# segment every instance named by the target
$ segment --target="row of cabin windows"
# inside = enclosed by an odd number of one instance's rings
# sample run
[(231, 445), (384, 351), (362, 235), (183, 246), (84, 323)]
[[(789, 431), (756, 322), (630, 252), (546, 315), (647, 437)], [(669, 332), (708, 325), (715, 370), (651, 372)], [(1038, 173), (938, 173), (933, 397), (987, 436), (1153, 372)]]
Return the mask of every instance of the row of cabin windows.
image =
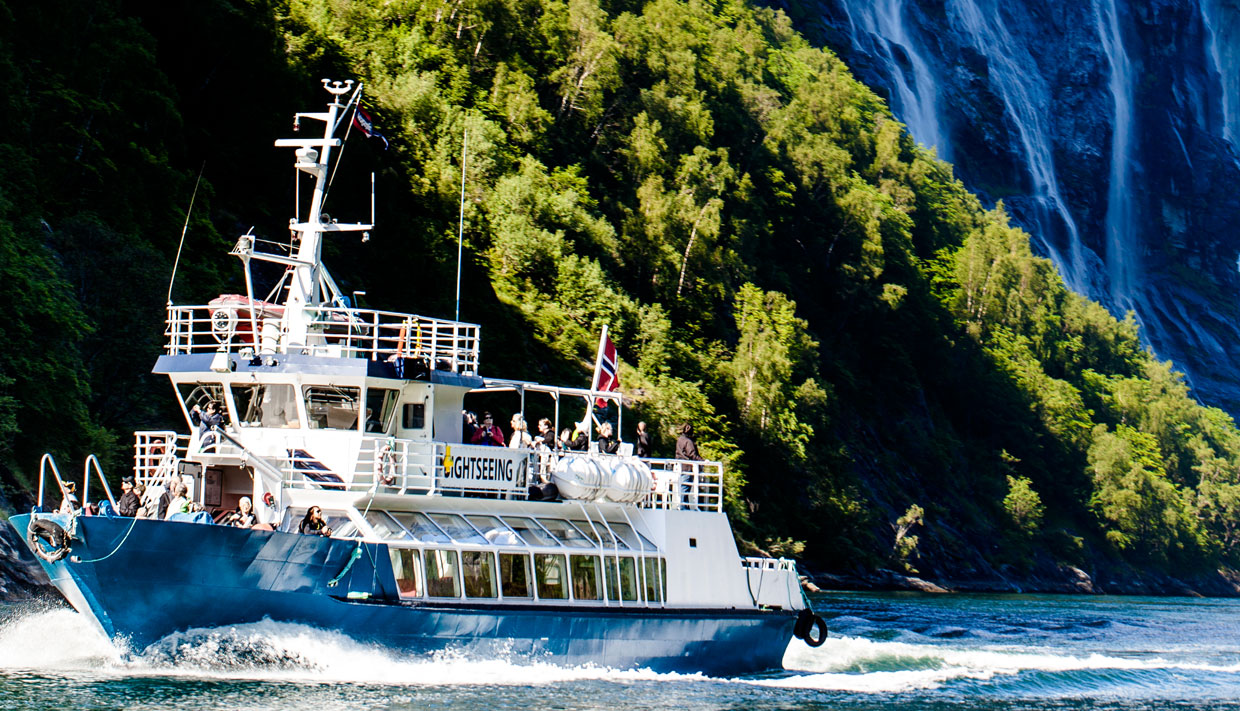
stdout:
[(399, 595), (403, 598), (462, 598), (483, 599), (535, 599), (535, 590), (538, 600), (564, 600), (661, 603), (666, 599), (666, 564), (661, 558), (547, 553), (527, 553), (430, 549), (390, 548), (389, 553)]
[[(399, 392), (393, 389), (367, 388), (363, 407), (362, 388), (337, 386), (304, 386), (302, 390), (308, 429), (362, 430), (373, 433), (391, 432), (392, 422), (395, 418)], [(259, 384), (242, 383), (230, 385), (235, 410), (232, 419), (237, 426), (294, 429), (302, 427), (294, 385), (288, 384)], [(223, 386), (215, 383), (189, 384), (180, 385), (187, 410), (210, 399), (224, 405)], [(426, 427), (425, 403), (406, 403), (401, 410), (401, 428), (406, 429), (422, 429)]]
[[(468, 545), (490, 545), (597, 549), (601, 546), (609, 551), (657, 552), (657, 546), (626, 523), (532, 517), (424, 512), (391, 512), (372, 510), (363, 515), (379, 538), (390, 541), (430, 544), (458, 543)], [(354, 537), (360, 534), (344, 512), (324, 509), (323, 514), (335, 537)], [(290, 507), (285, 514), (283, 530), (294, 530), (307, 509)]]
[(451, 541), (464, 544), (525, 545), (535, 547), (561, 547), (591, 549), (602, 547), (613, 550), (656, 551), (658, 547), (626, 523), (513, 516), (467, 515), (427, 512), (389, 512), (373, 510), (365, 513), (366, 520), (380, 537), (387, 540), (429, 543), (445, 543)]

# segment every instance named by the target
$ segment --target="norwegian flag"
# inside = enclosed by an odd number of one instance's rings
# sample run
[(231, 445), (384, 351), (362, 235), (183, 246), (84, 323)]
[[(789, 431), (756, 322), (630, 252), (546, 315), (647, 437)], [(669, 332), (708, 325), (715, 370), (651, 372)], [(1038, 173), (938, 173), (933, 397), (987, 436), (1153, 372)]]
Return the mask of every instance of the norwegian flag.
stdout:
[(386, 138), (374, 128), (372, 117), (362, 108), (359, 105), (354, 114), (352, 122), (356, 128), (369, 138), (378, 138), (383, 142), (385, 151), (388, 147), (388, 142)]
[[(600, 339), (598, 355), (591, 390), (593, 391), (610, 392), (619, 390), (618, 360), (615, 346), (607, 335), (607, 327), (604, 326)], [(601, 408), (607, 406), (607, 401), (601, 398), (596, 398), (596, 405)]]

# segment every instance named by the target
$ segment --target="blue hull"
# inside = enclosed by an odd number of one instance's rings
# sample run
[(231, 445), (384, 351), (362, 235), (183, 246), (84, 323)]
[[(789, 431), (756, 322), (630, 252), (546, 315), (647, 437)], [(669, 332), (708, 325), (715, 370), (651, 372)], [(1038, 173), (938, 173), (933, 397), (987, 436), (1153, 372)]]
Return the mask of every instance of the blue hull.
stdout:
[[(779, 668), (797, 617), (795, 611), (709, 610), (492, 604), (463, 601), (409, 603), (397, 598), (385, 544), (363, 544), (363, 553), (334, 587), (327, 584), (344, 570), (357, 542), (190, 523), (96, 517), (80, 517), (72, 557), (53, 563), (41, 562), (52, 581), (79, 611), (93, 617), (108, 636), (126, 638), (136, 651), (174, 632), (257, 622), (266, 618), (338, 631), (357, 640), (422, 654), (448, 649), (490, 657), (497, 653), (544, 658), (557, 663), (729, 675)], [(14, 516), (10, 521), (24, 537), (30, 516)]]

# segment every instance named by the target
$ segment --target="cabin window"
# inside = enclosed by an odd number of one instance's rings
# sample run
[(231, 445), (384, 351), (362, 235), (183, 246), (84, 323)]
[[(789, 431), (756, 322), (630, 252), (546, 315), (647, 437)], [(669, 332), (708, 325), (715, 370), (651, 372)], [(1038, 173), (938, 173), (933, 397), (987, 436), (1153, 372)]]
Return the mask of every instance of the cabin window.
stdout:
[(306, 386), (304, 392), (308, 420), (311, 429), (331, 429), (344, 430), (355, 429), (358, 425), (360, 388), (331, 386)]
[(500, 565), (501, 590), (504, 598), (531, 598), (530, 558), (527, 554), (505, 553), (499, 553)]
[(398, 391), (392, 389), (366, 388), (366, 407), (364, 423), (364, 431), (370, 433), (383, 433), (388, 431), (395, 409), (398, 396)]
[(394, 512), (390, 514), (403, 526), (410, 531), (415, 539), (424, 543), (447, 543), (451, 540), (422, 513), (404, 513)]
[(381, 511), (370, 511), (364, 516), (379, 537), (388, 540), (399, 540), (412, 538), (410, 533), (403, 527), (393, 520), (391, 516)]
[(389, 549), (389, 554), (399, 596), (403, 598), (414, 598), (421, 597), (421, 568), (419, 550), (404, 548), (406, 549)]
[(472, 598), (496, 598), (495, 553), (487, 551), (463, 551), (461, 554), (465, 596)]
[(594, 548), (594, 544), (578, 530), (566, 521), (555, 519), (540, 519), (540, 523), (549, 531), (564, 545), (579, 548)]
[(492, 516), (472, 515), (474, 516), (466, 516), (467, 521), (474, 527), (493, 545), (522, 545), (523, 541), (511, 530), (496, 518)]
[(288, 384), (233, 384), (231, 388), (236, 410), (235, 424), (242, 427), (298, 428), (300, 424), (294, 388)]
[(570, 557), (573, 592), (573, 598), (579, 600), (597, 600), (602, 599), (600, 581), (599, 560), (597, 556), (574, 555)]
[(538, 597), (543, 600), (568, 598), (567, 571), (565, 556), (560, 554), (534, 554), (537, 574)]
[(596, 544), (600, 544), (607, 548), (618, 548), (623, 550), (628, 549), (628, 545), (624, 541), (619, 539), (608, 530), (607, 524), (601, 522), (591, 522), (583, 520), (572, 520), (571, 523), (584, 533), (588, 538)]
[(402, 428), (407, 430), (410, 429), (423, 429), (425, 426), (425, 403), (406, 403), (402, 409)]
[(660, 558), (642, 558), (644, 570), (645, 594), (647, 602), (658, 603), (664, 600), (663, 592), (666, 586), (666, 579), (661, 571)]
[(646, 537), (636, 531), (626, 523), (607, 522), (614, 534), (621, 538), (630, 549), (639, 550), (643, 550), (648, 552), (658, 550), (658, 547)]
[(504, 517), (504, 522), (510, 526), (528, 545), (541, 546), (559, 546), (559, 542), (531, 519), (522, 517)]
[(457, 551), (432, 549), (425, 552), (426, 586), (429, 597), (452, 598), (460, 598), (459, 568)]
[(434, 523), (456, 541), (461, 543), (480, 544), (487, 544), (487, 540), (459, 516), (454, 514), (428, 514)]
[(640, 601), (636, 562), (634, 558), (622, 557), (619, 560), (619, 577), (621, 600), (626, 601)]

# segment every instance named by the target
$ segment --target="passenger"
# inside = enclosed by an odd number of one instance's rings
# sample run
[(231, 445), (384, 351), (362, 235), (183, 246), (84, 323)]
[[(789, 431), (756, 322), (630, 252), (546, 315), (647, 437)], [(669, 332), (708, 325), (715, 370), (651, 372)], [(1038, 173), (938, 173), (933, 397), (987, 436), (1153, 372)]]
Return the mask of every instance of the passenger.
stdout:
[(634, 455), (640, 458), (647, 458), (651, 456), (652, 446), (651, 436), (644, 421), (640, 421), (637, 425), (637, 440), (635, 444)]
[(252, 500), (248, 497), (241, 497), (238, 506), (237, 510), (230, 513), (221, 521), (222, 524), (234, 527), (243, 528), (249, 528), (257, 523), (257, 519), (253, 509)]
[(117, 501), (117, 513), (122, 516), (129, 517), (135, 517), (141, 505), (139, 497), (135, 492), (134, 479), (131, 477), (123, 477), (121, 484), (123, 494)]
[(321, 536), (328, 537), (332, 536), (332, 530), (327, 526), (322, 514), (322, 509), (318, 506), (312, 506), (307, 513), (299, 525), (298, 530), (300, 534)]
[(473, 441), (473, 437), (477, 429), (477, 419), (474, 413), (466, 410), (462, 410), (463, 424), (463, 432), (462, 441), (468, 443)]
[(63, 499), (58, 509), (58, 513), (65, 514), (73, 514), (81, 508), (79, 500), (75, 493), (76, 487), (74, 482), (66, 482), (62, 489)]
[(505, 439), (501, 428), (494, 424), (492, 415), (488, 412), (484, 412), (482, 419), (482, 424), (475, 430), (471, 440), (472, 443), (490, 446), (505, 446)]
[(608, 454), (615, 454), (618, 452), (620, 443), (617, 439), (613, 439), (611, 423), (605, 422), (598, 427), (598, 452)]
[(539, 434), (534, 439), (535, 445), (552, 450), (556, 449), (557, 440), (550, 419), (546, 418), (541, 418), (538, 424)]
[(186, 484), (178, 481), (173, 486), (173, 496), (169, 502), (165, 516), (165, 520), (169, 519), (173, 514), (180, 513), (188, 513), (190, 510), (190, 502), (188, 499), (188, 488)]
[[(698, 484), (694, 470), (698, 467), (688, 463), (681, 464), (680, 489), (686, 508), (699, 509)], [(697, 461), (705, 460), (699, 453), (693, 437), (693, 426), (689, 423), (684, 423), (680, 429), (680, 435), (676, 441), (675, 456), (676, 460)]]
[(680, 429), (680, 435), (677, 440), (675, 450), (675, 458), (679, 460), (698, 461), (703, 461), (704, 459), (699, 453), (695, 442), (693, 438), (693, 426), (689, 423), (684, 423)]
[(137, 484), (133, 490), (140, 502), (140, 506), (136, 514), (136, 518), (142, 518), (147, 519), (156, 517), (157, 502), (146, 496), (146, 488), (144, 484)]
[(514, 413), (511, 419), (511, 425), (513, 433), (508, 445), (511, 448), (532, 448), (534, 444), (533, 440), (529, 434), (527, 426), (522, 413)]
[(557, 449), (561, 451), (567, 450), (572, 440), (572, 436), (570, 431), (568, 428), (564, 428), (559, 435), (557, 442)]
[(207, 404), (205, 410), (201, 410), (197, 404), (190, 411), (191, 422), (199, 427), (199, 447), (204, 450), (216, 444), (216, 436), (212, 429), (221, 425), (223, 419), (222, 415), (218, 410), (218, 406), (214, 400), (209, 400)]
[(156, 518), (163, 520), (167, 518), (168, 507), (175, 495), (173, 490), (180, 481), (174, 476), (169, 476), (164, 485), (164, 490), (158, 500), (156, 511)]
[(587, 451), (589, 447), (588, 428), (588, 422), (584, 421), (576, 424), (572, 439), (567, 444), (567, 449), (574, 451)]

